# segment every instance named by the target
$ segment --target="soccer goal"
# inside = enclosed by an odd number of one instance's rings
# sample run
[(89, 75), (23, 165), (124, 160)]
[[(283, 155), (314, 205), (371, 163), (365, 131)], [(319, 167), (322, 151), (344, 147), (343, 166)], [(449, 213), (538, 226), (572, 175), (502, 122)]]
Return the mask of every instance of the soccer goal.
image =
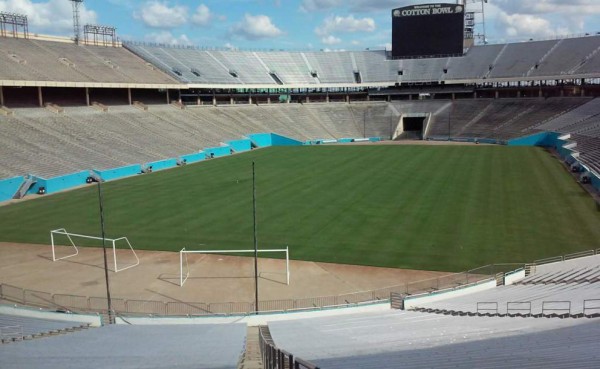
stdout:
[[(61, 229), (51, 230), (50, 233), (52, 248), (52, 253), (53, 261), (63, 260), (78, 255), (79, 251), (73, 239), (79, 239), (102, 240), (102, 238), (100, 237), (78, 234), (66, 232), (66, 229), (62, 228)], [(114, 267), (113, 272), (119, 272), (139, 265), (139, 259), (127, 237), (115, 238), (117, 239), (104, 238), (112, 247)], [(116, 247), (119, 242), (127, 244), (136, 260), (134, 264), (129, 264), (119, 268), (117, 261), (117, 256)], [(66, 236), (74, 250), (74, 252), (65, 256), (56, 257), (55, 236)]]
[[(256, 250), (187, 250), (184, 247), (180, 252), (180, 286), (182, 286), (188, 278), (190, 274), (188, 261), (187, 256), (189, 254), (215, 254), (238, 253), (254, 253)], [(289, 259), (289, 248), (287, 247), (284, 249), (259, 249), (257, 253), (285, 253), (286, 260), (285, 262), (286, 268), (285, 272), (286, 276), (286, 284), (289, 285), (290, 278)]]

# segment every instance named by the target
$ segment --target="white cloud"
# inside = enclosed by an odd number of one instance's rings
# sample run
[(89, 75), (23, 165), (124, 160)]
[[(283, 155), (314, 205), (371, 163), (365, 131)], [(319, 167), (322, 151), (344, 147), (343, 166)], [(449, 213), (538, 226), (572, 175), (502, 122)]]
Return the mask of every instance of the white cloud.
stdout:
[(504, 11), (509, 14), (546, 14), (550, 13), (563, 14), (587, 15), (600, 14), (600, 2), (597, 0), (570, 0), (566, 1), (562, 0), (521, 0), (517, 1), (511, 0), (494, 0), (493, 4)]
[(214, 16), (210, 10), (205, 4), (202, 4), (197, 7), (196, 11), (192, 17), (192, 23), (199, 26), (206, 26), (210, 25), (211, 22), (214, 17)]
[(541, 38), (553, 35), (555, 33), (550, 22), (546, 19), (532, 15), (526, 14), (515, 14), (509, 15), (505, 13), (501, 13), (499, 16), (498, 21), (505, 30), (506, 36), (511, 37), (516, 37), (520, 36)]
[[(71, 34), (73, 29), (72, 6), (69, 1), (57, 0), (50, 0), (43, 2), (34, 2), (30, 0), (0, 0), (0, 11), (24, 14), (28, 16), (29, 31), (42, 33), (45, 32), (63, 35)], [(95, 12), (87, 9), (85, 4), (80, 4), (80, 15), (81, 25), (97, 23), (97, 16)]]
[(267, 15), (252, 15), (248, 13), (244, 15), (244, 19), (230, 28), (230, 34), (235, 35), (250, 40), (255, 40), (269, 38), (274, 38), (282, 35), (283, 33), (272, 21)]
[(238, 48), (232, 44), (228, 42), (224, 44), (223, 47), (229, 50), (237, 50)]
[(170, 31), (160, 31), (153, 33), (147, 34), (145, 37), (146, 41), (162, 44), (173, 45), (171, 46), (180, 45), (187, 46), (192, 44), (187, 35), (183, 34), (179, 35), (178, 37), (173, 35)]
[(300, 6), (300, 9), (305, 12), (310, 12), (329, 9), (342, 5), (344, 2), (341, 0), (303, 0)]
[(352, 15), (346, 17), (336, 16), (330, 16), (324, 19), (323, 23), (315, 29), (315, 33), (320, 36), (325, 36), (335, 33), (366, 32), (372, 32), (376, 29), (375, 22), (372, 18), (356, 18)]
[(178, 5), (169, 6), (169, 4), (165, 2), (155, 1), (150, 1), (143, 4), (141, 9), (138, 12), (134, 13), (134, 18), (142, 20), (146, 26), (154, 28), (164, 28), (166, 29), (179, 27), (187, 22), (188, 9), (184, 6)]
[(390, 10), (394, 8), (406, 5), (413, 5), (417, 3), (427, 2), (427, 0), (420, 1), (404, 0), (326, 0), (303, 0), (300, 6), (300, 10), (306, 12), (322, 11), (334, 8), (347, 7), (354, 12), (367, 12), (385, 10)]
[(328, 45), (332, 45), (337, 44), (341, 42), (341, 39), (336, 37), (332, 35), (331, 35), (321, 38), (321, 42), (324, 44)]

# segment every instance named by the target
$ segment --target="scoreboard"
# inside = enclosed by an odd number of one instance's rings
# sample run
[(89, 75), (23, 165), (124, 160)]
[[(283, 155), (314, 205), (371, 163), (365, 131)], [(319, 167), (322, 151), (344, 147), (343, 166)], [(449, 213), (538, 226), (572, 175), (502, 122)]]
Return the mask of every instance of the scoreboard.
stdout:
[(465, 10), (463, 5), (440, 3), (408, 6), (392, 10), (392, 56), (396, 58), (409, 57), (429, 56), (459, 54), (463, 53)]

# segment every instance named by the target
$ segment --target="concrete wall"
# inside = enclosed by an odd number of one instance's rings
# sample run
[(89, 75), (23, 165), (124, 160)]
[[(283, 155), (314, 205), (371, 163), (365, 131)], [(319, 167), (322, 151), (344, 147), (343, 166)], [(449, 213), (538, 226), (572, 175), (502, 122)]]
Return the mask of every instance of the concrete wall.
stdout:
[(255, 146), (260, 147), (267, 147), (272, 146), (271, 134), (269, 133), (256, 133), (258, 134), (253, 134), (246, 136), (253, 142)]
[(9, 179), (0, 180), (0, 202), (12, 199), (22, 183), (24, 182), (24, 176), (16, 176), (18, 177), (7, 178)]
[(206, 158), (209, 158), (214, 157), (214, 158), (226, 156), (231, 155), (231, 148), (228, 146), (223, 146), (219, 147), (207, 148), (203, 150)]
[(510, 146), (554, 146), (549, 140), (547, 131), (542, 133), (540, 133), (518, 138), (509, 140), (507, 144)]
[(104, 170), (94, 170), (95, 173), (100, 176), (103, 180), (107, 181), (114, 180), (135, 175), (140, 174), (142, 169), (140, 164), (133, 165), (116, 168)]
[(151, 162), (146, 164), (146, 168), (152, 167), (152, 171), (158, 171), (175, 167), (177, 166), (177, 160), (173, 158), (172, 159), (168, 159), (157, 161)]
[(60, 313), (49, 311), (45, 311), (31, 308), (17, 307), (6, 305), (0, 305), (0, 314), (5, 314), (9, 315), (33, 318), (42, 319), (48, 319), (60, 321), (64, 321), (78, 323), (88, 323), (93, 327), (98, 327), (102, 326), (102, 321), (100, 316), (96, 314), (76, 314)]
[(421, 306), (421, 304), (441, 301), (447, 299), (466, 295), (495, 288), (496, 288), (496, 280), (494, 279), (489, 281), (485, 281), (472, 285), (460, 288), (440, 291), (432, 293), (412, 296), (406, 298), (404, 302), (404, 306), (406, 310), (416, 307)]
[(511, 285), (525, 278), (525, 271), (526, 270), (522, 269), (516, 271), (509, 274), (505, 274), (505, 278), (504, 281), (505, 285)]
[(199, 162), (205, 160), (206, 156), (207, 155), (203, 152), (205, 151), (200, 151), (200, 152), (192, 154), (184, 155), (180, 157), (183, 161), (185, 159), (188, 164)]
[(33, 194), (37, 193), (40, 187), (44, 187), (47, 194), (58, 192), (64, 190), (69, 189), (86, 184), (86, 179), (90, 176), (89, 171), (83, 171), (53, 178), (47, 179), (40, 177), (35, 177), (37, 183), (32, 186), (27, 193), (29, 194)]
[(242, 140), (238, 140), (226, 141), (227, 145), (236, 152), (241, 152), (250, 151), (252, 148), (252, 141), (249, 139), (240, 139)]
[(299, 146), (303, 143), (299, 141), (291, 138), (272, 133), (271, 136), (271, 141), (273, 146)]

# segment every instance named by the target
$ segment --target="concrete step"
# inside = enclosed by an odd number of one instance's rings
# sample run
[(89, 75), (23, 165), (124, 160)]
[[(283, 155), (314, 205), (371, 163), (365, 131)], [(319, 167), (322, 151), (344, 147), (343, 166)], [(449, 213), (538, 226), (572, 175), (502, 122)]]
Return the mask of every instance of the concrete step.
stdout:
[(248, 326), (247, 328), (246, 345), (244, 353), (242, 358), (238, 366), (238, 369), (263, 369), (262, 357), (260, 348), (259, 335), (259, 327), (254, 327)]

